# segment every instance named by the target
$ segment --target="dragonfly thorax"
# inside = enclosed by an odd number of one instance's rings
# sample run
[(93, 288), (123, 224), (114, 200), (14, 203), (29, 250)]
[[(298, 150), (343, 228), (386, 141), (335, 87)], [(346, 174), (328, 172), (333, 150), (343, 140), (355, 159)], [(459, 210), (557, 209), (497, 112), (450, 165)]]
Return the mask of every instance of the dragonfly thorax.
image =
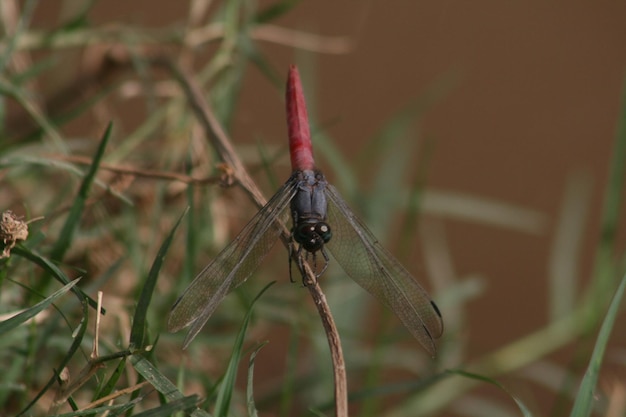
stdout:
[(332, 233), (330, 227), (327, 223), (321, 221), (316, 223), (300, 223), (294, 227), (292, 233), (294, 240), (302, 246), (306, 251), (314, 253), (323, 248), (324, 244), (329, 242), (332, 236)]
[(329, 242), (332, 236), (331, 229), (328, 223), (326, 223), (327, 215), (327, 206), (326, 191), (327, 183), (322, 173), (316, 170), (306, 170), (302, 171), (296, 171), (294, 174), (297, 181), (297, 190), (291, 201), (291, 210), (293, 225), (292, 234), (293, 238), (302, 248), (311, 253), (314, 253), (323, 249), (324, 244)]

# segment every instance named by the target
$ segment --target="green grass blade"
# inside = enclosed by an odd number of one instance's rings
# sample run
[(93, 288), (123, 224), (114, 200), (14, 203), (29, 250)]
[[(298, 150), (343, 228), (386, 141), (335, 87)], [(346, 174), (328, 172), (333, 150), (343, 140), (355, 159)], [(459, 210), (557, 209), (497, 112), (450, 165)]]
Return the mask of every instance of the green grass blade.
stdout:
[(299, 361), (298, 354), (300, 332), (295, 321), (290, 324), (290, 338), (285, 363), (286, 364), (285, 368), (286, 370), (283, 379), (283, 388), (280, 393), (279, 406), (279, 416), (288, 416), (293, 403), (297, 401), (296, 397), (297, 385), (297, 369)]
[(502, 201), (453, 191), (443, 191), (428, 189), (422, 193), (421, 210), (425, 213), (435, 213), (439, 216), (472, 223), (476, 223), (534, 234), (544, 233), (548, 224), (547, 216), (541, 212), (518, 205), (509, 204)]
[[(405, 195), (402, 190), (405, 186), (406, 181), (402, 178), (410, 168), (409, 164), (413, 162), (411, 157), (415, 150), (418, 138), (411, 130), (411, 123), (412, 117), (401, 117), (393, 119), (376, 140), (367, 148), (375, 148), (380, 167), (376, 171), (371, 193), (368, 197), (368, 202), (362, 206), (367, 209), (363, 214), (376, 236), (385, 240), (384, 230), (391, 230), (390, 225), (394, 216), (390, 215), (390, 205), (393, 209), (405, 202), (398, 199), (398, 195)], [(370, 159), (369, 165), (371, 166), (374, 159)], [(380, 141), (384, 144), (381, 149)]]
[(400, 229), (407, 232), (401, 234), (397, 252), (399, 259), (403, 260), (408, 259), (409, 250), (414, 244), (414, 231), (418, 229), (418, 219), (422, 209), (422, 201), (432, 156), (432, 152), (434, 145), (432, 140), (426, 138), (420, 148), (418, 158), (416, 165), (418, 167), (410, 181), (409, 192), (405, 204), (407, 213), (404, 221)]
[[(67, 285), (70, 281), (66, 274), (53, 263), (49, 260), (43, 257), (36, 252), (25, 248), (23, 245), (19, 244), (12, 249), (12, 254), (22, 257), (31, 261), (39, 266), (64, 285)], [(92, 308), (97, 308), (97, 302), (90, 297), (77, 287), (72, 287), (71, 291), (78, 296), (81, 301), (85, 299)], [(101, 308), (102, 315), (106, 313), (105, 309)]]
[[(90, 111), (96, 105), (108, 96), (112, 94), (120, 86), (117, 84), (102, 86), (97, 92), (84, 98), (77, 104), (66, 109), (62, 108), (58, 109), (51, 109), (48, 115), (50, 122), (53, 126), (63, 126), (76, 119), (80, 116)], [(18, 144), (21, 142), (28, 142), (39, 141), (46, 132), (43, 127), (15, 138), (11, 140), (11, 144)]]
[(122, 414), (125, 410), (134, 405), (135, 404), (129, 403), (120, 404), (104, 406), (83, 410), (60, 414), (56, 414), (55, 417), (74, 417), (107, 415), (107, 416), (112, 417), (119, 415), (121, 410)]
[(594, 280), (593, 284), (594, 288), (592, 295), (594, 302), (601, 303), (607, 299), (613, 287), (613, 282), (615, 274), (613, 259), (617, 234), (620, 229), (619, 223), (626, 178), (626, 77), (622, 88), (621, 107), (621, 112), (619, 116), (608, 182), (604, 198), (603, 211), (601, 223), (601, 234), (596, 257), (593, 276)]
[[(407, 393), (414, 393), (422, 391), (436, 384), (442, 380), (449, 377), (448, 373), (445, 372), (417, 379), (394, 383), (386, 383), (383, 385), (375, 387), (367, 387), (356, 391), (351, 391), (349, 395), (349, 403), (363, 402), (374, 397), (384, 398), (393, 395)], [(318, 406), (319, 410), (327, 411), (332, 410), (334, 403), (329, 402)]]
[(250, 357), (248, 369), (248, 374), (246, 395), (248, 414), (251, 417), (258, 417), (254, 399), (253, 387), (254, 375), (254, 365), (256, 357), (262, 348), (268, 344), (267, 341), (260, 344), (252, 353)]
[(19, 86), (8, 85), (6, 82), (0, 82), (0, 90), (2, 94), (13, 98), (25, 111), (41, 128), (45, 135), (50, 138), (51, 143), (55, 148), (64, 153), (67, 153), (66, 145), (64, 140), (61, 135), (47, 115), (41, 112), (39, 108), (30, 100), (30, 95), (22, 90)]
[[(351, 169), (352, 165), (336, 145), (337, 141), (332, 138), (324, 132), (318, 129), (312, 122), (311, 126), (316, 155), (322, 155), (323, 158), (331, 168), (334, 173), (334, 183), (342, 192), (347, 194), (343, 196), (350, 201), (358, 187), (359, 181), (353, 169)], [(309, 114), (313, 113), (309, 109)]]
[(267, 7), (261, 10), (256, 14), (254, 18), (254, 22), (260, 24), (267, 23), (280, 17), (288, 12), (296, 6), (301, 0), (284, 0), (279, 2), (274, 3)]
[(10, 318), (0, 323), (0, 336), (5, 334), (22, 324), (42, 311), (52, 304), (55, 300), (63, 295), (76, 285), (80, 279), (80, 278), (69, 283), (51, 295), (35, 305)]
[(57, 61), (54, 57), (49, 57), (40, 61), (33, 63), (33, 65), (23, 69), (18, 73), (12, 75), (9, 82), (13, 85), (22, 85), (27, 83), (32, 80), (36, 80), (37, 78), (42, 76), (47, 71), (54, 70), (54, 66)]
[[(141, 355), (137, 354), (130, 357), (130, 361), (136, 371), (170, 402), (179, 401), (186, 398), (169, 379), (162, 374), (153, 364)], [(210, 414), (197, 408), (189, 414), (195, 417), (210, 417)]]
[(229, 416), (229, 409), (232, 396), (235, 387), (238, 365), (242, 355), (245, 336), (252, 314), (254, 305), (268, 288), (276, 282), (274, 281), (264, 287), (255, 298), (252, 302), (245, 317), (240, 330), (235, 340), (228, 366), (218, 392), (216, 402), (214, 414), (219, 417), (225, 416)]
[[(62, 361), (55, 369), (63, 369), (69, 362), (72, 358), (74, 354), (82, 344), (84, 335), (86, 331), (88, 323), (88, 304), (87, 300), (83, 298), (82, 301), (82, 317), (77, 329), (73, 333), (73, 341)], [(18, 415), (18, 417), (27, 413), (37, 402), (57, 381), (57, 376), (55, 372), (47, 383), (23, 410)]]
[(486, 382), (495, 386), (499, 388), (509, 395), (515, 402), (522, 413), (526, 417), (532, 417), (533, 415), (530, 411), (524, 404), (521, 400), (520, 400), (497, 381), (487, 377), (477, 374), (461, 370), (451, 370), (448, 372), (455, 374), (479, 381)]
[(614, 241), (617, 229), (615, 226), (619, 221), (623, 190), (626, 179), (626, 79), (625, 79), (622, 93), (621, 104), (621, 112), (619, 117), (616, 135), (616, 141), (613, 154), (615, 157), (612, 163), (610, 171), (610, 176), (604, 209), (603, 235), (607, 235), (612, 239), (607, 239), (609, 244)]
[(589, 176), (580, 173), (568, 179), (552, 245), (551, 254), (549, 260), (549, 299), (550, 318), (554, 320), (564, 317), (575, 309), (580, 285), (580, 261), (590, 205), (592, 188)]
[(247, 38), (247, 42), (242, 40), (241, 44), (243, 52), (248, 60), (264, 75), (271, 84), (281, 91), (284, 87), (283, 73), (275, 70), (271, 63), (255, 43), (251, 40)]
[[(26, 170), (28, 169), (27, 165), (30, 164), (56, 170), (62, 170), (79, 177), (83, 177), (83, 171), (78, 168), (74, 164), (58, 160), (48, 158), (22, 154), (18, 151), (0, 159), (0, 168), (20, 167)], [(118, 198), (129, 206), (133, 206), (133, 202), (118, 191), (113, 187), (95, 178), (94, 183), (112, 195)]]
[(170, 417), (174, 412), (181, 411), (186, 411), (194, 408), (198, 400), (197, 395), (192, 395), (190, 396), (181, 398), (167, 403), (160, 406), (134, 415), (134, 417)]
[(112, 126), (110, 122), (101, 140), (88, 172), (83, 181), (59, 236), (51, 252), (51, 259), (61, 261), (65, 253), (71, 244), (74, 234), (77, 229), (83, 213), (84, 207), (101, 161), (109, 139), (111, 134)]
[(245, 11), (242, 0), (235, 0), (225, 3), (219, 17), (224, 29), (223, 37), (218, 50), (206, 69), (213, 75), (212, 86), (210, 93), (210, 97), (215, 114), (225, 127), (229, 127), (234, 113), (234, 109), (245, 70), (246, 62), (239, 50), (241, 39), (247, 35), (241, 25), (246, 23), (245, 15), (241, 14)]
[[(15, 32), (10, 35), (8, 41), (3, 42), (5, 45), (5, 50), (0, 56), (0, 72), (4, 72), (10, 61), (17, 44), (17, 40), (20, 36), (28, 24), (33, 14), (35, 7), (39, 2), (36, 0), (31, 0), (24, 3), (19, 20), (15, 28)], [(6, 31), (6, 26), (3, 31)]]
[(609, 338), (615, 322), (626, 286), (626, 273), (622, 278), (619, 286), (613, 298), (606, 316), (600, 330), (589, 364), (582, 381), (572, 410), (571, 417), (583, 417), (590, 416), (594, 403), (594, 393), (604, 354), (609, 341)]
[(120, 377), (123, 375), (126, 368), (126, 363), (127, 357), (123, 356), (119, 362), (118, 365), (106, 382), (101, 386), (99, 388), (92, 399), (93, 402), (108, 395), (112, 393)]
[(166, 238), (163, 242), (157, 254), (150, 270), (147, 278), (142, 288), (136, 310), (134, 315), (130, 338), (130, 343), (131, 349), (136, 348), (142, 348), (144, 345), (145, 333), (147, 322), (147, 313), (160, 271), (166, 254), (174, 237), (176, 231), (189, 208), (186, 208), (175, 224)]
[(184, 397), (184, 396), (171, 381), (162, 374), (159, 369), (154, 366), (150, 361), (140, 354), (135, 354), (130, 356), (130, 362), (135, 370), (159, 392), (163, 394), (169, 401), (177, 400)]
[[(187, 204), (189, 208), (188, 214), (186, 219), (187, 229), (186, 227), (185, 254), (182, 272), (180, 276), (179, 282), (188, 283), (194, 275), (195, 266), (195, 262), (197, 258), (200, 238), (199, 237), (200, 233), (198, 228), (199, 220), (195, 210), (196, 204), (196, 199), (195, 194), (197, 190), (195, 186), (189, 186), (186, 190)], [(190, 159), (191, 155), (188, 155), (186, 162), (187, 174), (191, 176), (191, 169), (192, 163)]]

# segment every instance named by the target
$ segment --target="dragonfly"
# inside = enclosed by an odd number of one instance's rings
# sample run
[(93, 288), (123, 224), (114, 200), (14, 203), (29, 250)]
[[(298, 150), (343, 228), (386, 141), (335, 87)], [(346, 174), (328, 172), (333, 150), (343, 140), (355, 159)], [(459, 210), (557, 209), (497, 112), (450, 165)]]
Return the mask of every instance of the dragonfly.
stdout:
[[(286, 92), (287, 123), (292, 174), (273, 196), (248, 223), (235, 239), (222, 250), (195, 278), (173, 305), (168, 320), (168, 331), (175, 332), (190, 327), (182, 346), (187, 347), (200, 331), (226, 295), (247, 280), (258, 267), (281, 235), (290, 215), (293, 225), (290, 231), (290, 277), (292, 256), (295, 250), (299, 270), (304, 274), (303, 263), (311, 261), (317, 279), (325, 271), (330, 261), (327, 249), (349, 277), (394, 312), (408, 330), (433, 357), (436, 352), (435, 340), (443, 334), (443, 322), (439, 309), (422, 287), (396, 258), (382, 246), (370, 230), (352, 211), (336, 189), (326, 179), (324, 175), (315, 165), (305, 100), (298, 70), (294, 64), (289, 68)], [(318, 272), (318, 253), (324, 260)]]

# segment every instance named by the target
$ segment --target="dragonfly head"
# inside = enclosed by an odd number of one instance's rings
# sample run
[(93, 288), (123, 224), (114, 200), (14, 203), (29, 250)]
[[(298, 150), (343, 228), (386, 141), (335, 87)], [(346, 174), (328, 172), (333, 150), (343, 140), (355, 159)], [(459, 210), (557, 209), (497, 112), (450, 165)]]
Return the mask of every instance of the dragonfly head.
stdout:
[(293, 238), (298, 243), (307, 251), (313, 253), (323, 248), (324, 244), (329, 242), (332, 236), (332, 233), (329, 225), (324, 222), (318, 222), (316, 223), (301, 223), (294, 227), (293, 232)]

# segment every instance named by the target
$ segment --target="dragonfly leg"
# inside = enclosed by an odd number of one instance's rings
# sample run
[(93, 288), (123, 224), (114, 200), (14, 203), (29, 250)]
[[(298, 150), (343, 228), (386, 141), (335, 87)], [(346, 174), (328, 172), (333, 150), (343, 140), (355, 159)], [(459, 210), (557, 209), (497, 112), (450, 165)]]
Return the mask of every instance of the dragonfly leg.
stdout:
[(303, 258), (308, 256), (308, 252), (303, 256), (303, 248), (299, 244), (296, 250), (294, 242), (290, 242), (289, 247), (289, 274), (290, 282), (294, 283), (295, 281), (293, 278), (292, 269), (292, 265), (294, 261), (294, 254), (297, 259), (296, 263), (299, 270), (302, 276), (303, 283), (306, 285), (305, 282), (306, 275), (303, 263), (307, 261)]
[(294, 283), (295, 281), (293, 278), (292, 271), (292, 267), (294, 252), (295, 252), (294, 245), (293, 241), (290, 241), (288, 246), (289, 266), (289, 278), (291, 283)]
[(319, 278), (326, 270), (329, 264), (330, 259), (329, 258), (327, 253), (324, 247), (321, 247), (323, 248), (319, 251), (321, 252), (324, 259), (324, 265), (322, 269), (319, 273), (316, 273), (316, 277)]
[[(297, 260), (296, 263), (301, 274), (303, 286), (307, 286), (309, 281), (306, 271), (305, 262), (311, 266), (311, 262), (308, 258), (312, 255), (312, 268), (315, 273), (316, 265), (316, 260), (315, 253), (307, 252), (300, 244), (296, 252), (296, 256)], [(316, 274), (315, 275), (316, 278), (320, 275)]]
[(302, 246), (299, 246), (297, 255), (298, 263), (298, 267), (300, 271), (302, 278), (303, 285), (306, 286), (307, 278), (304, 264), (309, 261), (308, 260), (309, 252), (305, 251), (304, 255)]

